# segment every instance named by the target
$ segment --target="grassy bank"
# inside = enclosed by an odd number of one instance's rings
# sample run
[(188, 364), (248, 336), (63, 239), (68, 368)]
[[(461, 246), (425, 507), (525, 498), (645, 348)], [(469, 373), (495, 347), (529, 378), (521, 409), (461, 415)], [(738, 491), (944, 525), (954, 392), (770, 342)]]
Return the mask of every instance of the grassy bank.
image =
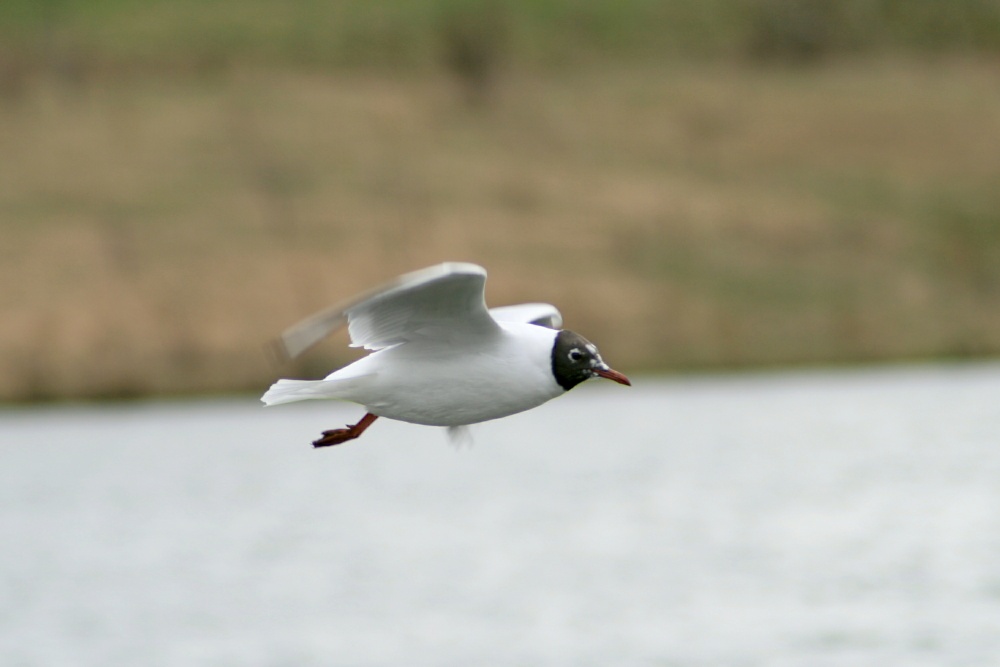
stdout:
[(707, 59), (741, 61), (768, 59), (809, 60), (837, 54), (880, 53), (1000, 53), (1000, 4), (992, 0), (502, 0), (341, 0), (330, 2), (314, 0), (106, 0), (6, 0), (0, 6), (0, 62), (8, 79), (24, 75), (20, 71), (43, 67), (74, 77), (120, 76), (124, 72), (183, 72), (224, 68), (234, 62), (318, 68), (431, 69), (447, 62), (460, 67), (524, 67), (563, 68), (586, 63), (631, 60)]
[(451, 258), (481, 262), (491, 271), (488, 298), (493, 305), (535, 299), (558, 303), (569, 325), (599, 342), (608, 359), (625, 371), (997, 354), (1000, 349), (1000, 135), (998, 71), (988, 62), (966, 58), (926, 62), (842, 59), (813, 69), (744, 67), (725, 64), (590, 67), (558, 74), (509, 72), (484, 106), (470, 107), (450, 77), (304, 71), (245, 65), (216, 76), (72, 84), (57, 76), (33, 76), (17, 99), (0, 104), (0, 150), (8, 167), (0, 184), (0, 399), (27, 399), (262, 388), (278, 373), (315, 375), (345, 360), (344, 337), (336, 338), (291, 370), (270, 368), (262, 351), (265, 341), (301, 316), (403, 271)]

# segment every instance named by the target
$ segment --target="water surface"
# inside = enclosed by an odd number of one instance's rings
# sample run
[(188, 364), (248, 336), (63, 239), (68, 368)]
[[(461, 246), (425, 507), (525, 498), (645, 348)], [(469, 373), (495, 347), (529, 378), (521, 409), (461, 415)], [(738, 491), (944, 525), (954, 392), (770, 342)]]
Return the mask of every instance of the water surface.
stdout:
[(359, 441), (315, 452), (307, 443), (321, 431), (359, 418), (358, 407), (326, 402), (262, 409), (254, 399), (0, 410), (0, 665), (523, 666), (996, 665), (1000, 653), (1000, 366), (982, 365), (667, 379), (639, 378), (633, 389), (593, 382), (537, 410), (474, 428), (474, 446), (455, 451), (441, 429), (378, 421)]

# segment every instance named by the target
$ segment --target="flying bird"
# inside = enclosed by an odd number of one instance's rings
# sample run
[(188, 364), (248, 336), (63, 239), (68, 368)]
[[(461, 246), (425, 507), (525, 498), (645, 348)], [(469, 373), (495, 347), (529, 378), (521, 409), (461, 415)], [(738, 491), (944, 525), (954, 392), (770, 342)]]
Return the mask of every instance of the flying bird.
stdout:
[(476, 264), (449, 262), (403, 275), (388, 284), (308, 318), (284, 332), (276, 344), (281, 354), (293, 359), (346, 323), (352, 347), (362, 347), (373, 352), (319, 380), (280, 379), (260, 399), (268, 406), (310, 399), (338, 399), (360, 404), (368, 411), (357, 423), (325, 432), (312, 444), (316, 447), (336, 445), (359, 437), (379, 416), (416, 424), (457, 428), (518, 413), (541, 405), (593, 377), (603, 377), (630, 386), (629, 378), (605, 364), (596, 346), (577, 333), (561, 328), (562, 316), (552, 304), (532, 303), (487, 309), (484, 296), (486, 270)]

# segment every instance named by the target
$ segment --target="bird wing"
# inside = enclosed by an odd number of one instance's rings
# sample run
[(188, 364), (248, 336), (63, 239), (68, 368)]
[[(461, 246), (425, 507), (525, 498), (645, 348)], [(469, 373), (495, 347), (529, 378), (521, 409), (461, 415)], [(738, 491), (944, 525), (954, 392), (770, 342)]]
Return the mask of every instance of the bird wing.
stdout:
[(346, 323), (353, 346), (374, 350), (423, 337), (453, 340), (463, 337), (489, 334), (498, 330), (498, 326), (487, 310), (484, 297), (486, 270), (474, 264), (450, 262), (403, 275), (389, 283), (349, 301), (320, 312), (286, 330), (277, 342), (278, 354), (293, 359)]
[(563, 319), (560, 312), (553, 305), (544, 303), (529, 303), (493, 308), (489, 310), (489, 314), (496, 320), (502, 322), (516, 322), (529, 323), (553, 329), (558, 329), (562, 327)]

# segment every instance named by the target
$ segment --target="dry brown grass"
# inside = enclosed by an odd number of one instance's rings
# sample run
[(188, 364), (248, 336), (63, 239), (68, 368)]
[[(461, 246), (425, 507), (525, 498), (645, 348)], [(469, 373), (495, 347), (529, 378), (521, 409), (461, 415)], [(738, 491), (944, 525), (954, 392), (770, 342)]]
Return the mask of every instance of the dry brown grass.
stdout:
[[(751, 69), (710, 66), (604, 70), (506, 78), (489, 108), (470, 110), (447, 81), (238, 69), (212, 80), (192, 78), (93, 83), (73, 89), (41, 77), (0, 107), (0, 150), (6, 167), (0, 185), (0, 398), (19, 399), (263, 388), (275, 375), (260, 350), (267, 339), (306, 314), (405, 270), (450, 259), (480, 262), (491, 271), (490, 303), (549, 300), (562, 307), (568, 325), (599, 342), (607, 357), (626, 370), (859, 360), (992, 353), (1000, 351), (1000, 149), (1000, 69), (987, 63), (846, 62), (817, 69)], [(286, 373), (314, 375), (345, 359), (341, 336)]]

